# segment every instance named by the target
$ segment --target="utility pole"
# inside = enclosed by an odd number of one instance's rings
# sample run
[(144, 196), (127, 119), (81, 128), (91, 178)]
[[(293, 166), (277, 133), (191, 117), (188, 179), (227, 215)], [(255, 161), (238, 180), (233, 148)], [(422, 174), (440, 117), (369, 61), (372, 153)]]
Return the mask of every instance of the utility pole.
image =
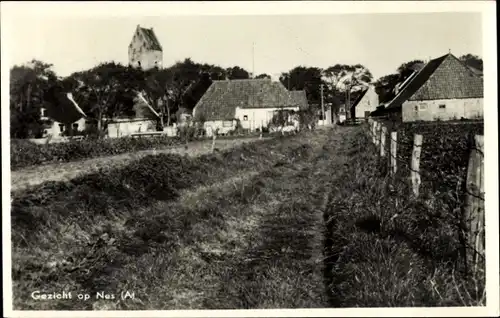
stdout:
[(255, 47), (255, 43), (253, 41), (252, 43), (252, 74), (253, 76), (251, 77), (255, 78), (256, 77), (255, 72), (255, 67), (254, 69), (255, 63), (254, 56), (255, 52), (254, 45)]
[(325, 124), (325, 118), (326, 120), (325, 115), (324, 103), (323, 92), (323, 84), (321, 84), (320, 87), (321, 96), (321, 100), (322, 116), (323, 120), (322, 121), (324, 127)]
[[(255, 71), (255, 58), (254, 60), (255, 49), (254, 51), (255, 42), (252, 42), (252, 78), (254, 79), (256, 78)], [(252, 101), (252, 106), (255, 107), (255, 88), (253, 84), (252, 85), (252, 94), (253, 92)]]

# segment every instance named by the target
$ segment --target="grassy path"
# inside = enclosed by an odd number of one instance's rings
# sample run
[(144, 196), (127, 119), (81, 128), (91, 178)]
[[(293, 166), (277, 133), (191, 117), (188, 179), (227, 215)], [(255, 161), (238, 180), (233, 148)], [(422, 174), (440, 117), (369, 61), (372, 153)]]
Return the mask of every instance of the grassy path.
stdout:
[[(41, 165), (41, 166), (30, 167), (14, 171), (11, 171), (11, 191), (16, 191), (20, 190), (49, 181), (63, 181), (72, 179), (83, 174), (88, 174), (97, 171), (99, 168), (112, 166), (116, 168), (124, 166), (133, 161), (152, 154), (171, 153), (182, 155), (197, 156), (211, 152), (211, 147), (212, 141), (197, 141), (189, 143), (187, 150), (184, 145), (154, 150), (147, 150), (110, 156), (94, 158), (80, 161)], [(228, 149), (244, 143), (259, 141), (258, 137), (254, 138), (234, 139), (222, 139), (216, 141), (216, 147), (222, 150)]]
[[(141, 309), (220, 309), (257, 308), (320, 308), (329, 306), (324, 284), (323, 261), (323, 213), (329, 191), (329, 180), (335, 177), (334, 166), (343, 163), (339, 143), (344, 133), (328, 136), (311, 143), (312, 147), (294, 162), (279, 162), (270, 168), (258, 173), (250, 173), (223, 183), (215, 184), (195, 193), (188, 192), (176, 203), (198, 216), (210, 213), (210, 217), (200, 218), (178, 242), (177, 249), (170, 254), (163, 255), (160, 264), (151, 268), (147, 275), (129, 287), (143, 294)], [(134, 265), (119, 273), (122, 278), (133, 276), (138, 271)], [(151, 255), (144, 255), (143, 264), (149, 264)], [(164, 272), (159, 270), (162, 266), (169, 269)], [(119, 305), (128, 308), (124, 302)], [(135, 303), (130, 309), (137, 307)]]
[[(150, 205), (99, 214), (94, 211), (92, 219), (83, 211), (68, 211), (64, 219), (67, 224), (59, 224), (50, 211), (65, 202), (56, 201), (29, 213), (47, 214), (50, 230), (33, 233), (26, 244), (15, 238), (13, 253), (14, 309), (125, 309), (161, 309), (300, 308), (328, 307), (329, 302), (324, 281), (323, 254), (325, 230), (323, 216), (331, 189), (329, 185), (345, 161), (342, 139), (350, 132), (350, 127), (337, 131), (321, 131), (308, 133), (288, 139), (274, 141), (250, 156), (242, 153), (230, 154), (240, 163), (213, 169), (211, 181), (183, 189), (179, 197), (171, 201), (157, 201)], [(31, 300), (27, 295), (37, 288), (47, 292), (60, 291), (87, 292), (94, 298), (88, 301), (66, 300), (43, 302)], [(135, 301), (105, 300), (96, 301), (95, 294), (102, 291), (114, 295), (124, 290), (135, 292)]]

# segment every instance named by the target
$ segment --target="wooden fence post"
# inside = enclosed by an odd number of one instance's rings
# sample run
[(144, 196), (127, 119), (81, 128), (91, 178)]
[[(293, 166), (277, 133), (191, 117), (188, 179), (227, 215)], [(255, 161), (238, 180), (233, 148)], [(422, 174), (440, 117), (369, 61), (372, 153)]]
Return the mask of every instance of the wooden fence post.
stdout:
[(385, 157), (386, 153), (386, 149), (385, 147), (386, 143), (387, 131), (387, 127), (385, 126), (383, 126), (381, 130), (380, 137), (380, 155), (381, 157)]
[(421, 183), (421, 179), (419, 171), (420, 159), (421, 152), (422, 148), (423, 136), (421, 135), (415, 134), (414, 138), (414, 142), (412, 155), (411, 166), (411, 175), (412, 187), (415, 197), (418, 197), (419, 193), (419, 187)]
[(466, 185), (465, 220), (467, 228), (467, 241), (469, 248), (473, 248), (472, 253), (467, 254), (472, 255), (471, 260), (475, 270), (477, 270), (478, 260), (478, 254), (484, 257), (484, 238), (484, 216), (484, 142), (484, 136), (480, 135), (476, 135), (474, 139), (475, 145), (474, 149), (471, 151), (469, 159)]
[(372, 141), (375, 146), (376, 144), (376, 134), (377, 126), (378, 122), (374, 121), (372, 129)]
[(390, 152), (390, 172), (391, 170), (392, 174), (396, 174), (397, 170), (397, 159), (396, 161), (397, 155), (397, 133), (398, 132), (394, 131), (392, 133), (391, 131)]
[(212, 139), (211, 153), (212, 152), (214, 152), (215, 146), (216, 135), (214, 132)]
[(380, 122), (377, 125), (375, 137), (376, 139), (376, 146), (379, 146), (380, 144), (380, 138), (381, 130), (382, 126)]

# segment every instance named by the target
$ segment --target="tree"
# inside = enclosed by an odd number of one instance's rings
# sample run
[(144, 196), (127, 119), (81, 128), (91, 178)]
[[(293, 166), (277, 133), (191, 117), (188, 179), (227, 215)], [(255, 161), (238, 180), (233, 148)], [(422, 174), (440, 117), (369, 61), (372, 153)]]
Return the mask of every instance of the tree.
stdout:
[(320, 90), (320, 86), (323, 82), (321, 76), (322, 72), (321, 68), (311, 67), (298, 66), (288, 72), (282, 73), (279, 79), (282, 84), (289, 90), (305, 90), (309, 104), (315, 104), (313, 103), (319, 104), (321, 101)]
[(166, 115), (167, 125), (170, 125), (171, 120), (172, 100), (173, 90), (170, 88), (174, 86), (174, 74), (171, 69), (152, 69), (152, 70), (145, 72), (144, 88), (143, 89), (145, 93), (144, 96), (150, 105), (160, 113), (160, 124), (163, 129), (164, 126), (164, 120)]
[(248, 79), (250, 78), (250, 74), (244, 69), (238, 66), (233, 66), (235, 67), (231, 67), (226, 70), (228, 75), (228, 79), (232, 80), (237, 79)]
[(478, 70), (481, 71), (483, 71), (483, 61), (479, 56), (471, 54), (466, 54), (462, 56), (458, 59), (468, 66)]
[(126, 107), (130, 108), (133, 104), (130, 99), (134, 97), (134, 89), (137, 89), (138, 83), (141, 79), (141, 74), (139, 70), (135, 70), (130, 67), (125, 67), (114, 62), (105, 62), (89, 70), (75, 73), (70, 76), (73, 81), (79, 83), (75, 93), (77, 100), (86, 114), (93, 118), (97, 121), (97, 130), (103, 131), (104, 117), (113, 118), (127, 111)]
[(271, 79), (271, 76), (267, 74), (263, 73), (264, 74), (261, 74), (257, 76), (256, 75), (256, 79)]
[(399, 74), (391, 74), (382, 77), (377, 80), (374, 84), (376, 93), (379, 95), (379, 103), (383, 103), (387, 102), (391, 100), (395, 97), (395, 91), (394, 89), (399, 82), (400, 78)]
[(339, 106), (336, 100), (344, 101), (346, 107), (346, 111), (348, 111), (350, 105), (359, 95), (372, 81), (373, 77), (371, 73), (367, 68), (360, 64), (353, 65), (337, 64), (336, 65), (329, 67), (322, 72), (322, 79), (325, 83), (327, 87), (326, 93), (330, 102), (333, 107), (332, 109), (336, 120), (338, 116)]
[(397, 72), (399, 76), (399, 81), (402, 82), (404, 81), (415, 72), (417, 72), (426, 64), (421, 60), (414, 60), (402, 64), (397, 68)]
[(402, 64), (397, 68), (397, 72), (393, 74), (386, 75), (378, 79), (375, 83), (375, 90), (379, 96), (379, 101), (383, 103), (387, 102), (393, 99), (396, 95), (402, 84), (415, 72), (417, 72), (422, 69), (425, 64), (422, 60), (413, 60)]
[(10, 71), (10, 103), (11, 137), (18, 138), (26, 138), (40, 135), (42, 130), (43, 124), (41, 120), (41, 108), (44, 103), (45, 96), (51, 85), (57, 81), (57, 77), (55, 73), (52, 69), (52, 65), (38, 60), (33, 60), (26, 64), (21, 66), (14, 66)]
[(202, 73), (198, 81), (189, 86), (189, 87), (184, 94), (184, 105), (187, 107), (185, 108), (191, 110), (195, 107), (197, 103), (205, 93), (213, 82), (209, 73)]
[(227, 70), (219, 66), (208, 64), (205, 64), (201, 65), (201, 72), (204, 73), (208, 73), (210, 77), (211, 80), (226, 80), (227, 78)]

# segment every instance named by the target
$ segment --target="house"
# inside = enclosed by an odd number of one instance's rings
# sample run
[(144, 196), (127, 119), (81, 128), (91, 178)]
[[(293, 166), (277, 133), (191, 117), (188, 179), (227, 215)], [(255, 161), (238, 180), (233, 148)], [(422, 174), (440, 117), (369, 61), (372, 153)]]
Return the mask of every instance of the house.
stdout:
[(193, 110), (193, 117), (195, 121), (202, 121), (209, 136), (212, 131), (219, 129), (219, 132), (223, 134), (235, 129), (238, 121), (241, 123), (242, 128), (253, 131), (262, 127), (267, 127), (272, 118), (277, 111), (281, 109), (298, 111), (299, 109), (307, 107), (307, 99), (304, 91), (294, 92), (289, 92), (281, 82), (273, 81), (270, 79), (240, 79), (236, 80), (215, 80), (197, 103)]
[(136, 133), (150, 132), (157, 131), (157, 128), (160, 116), (146, 100), (141, 93), (138, 93), (134, 101), (134, 106), (135, 116), (131, 117), (122, 117), (109, 120), (107, 126), (107, 133), (108, 137), (113, 138), (130, 136)]
[(394, 119), (406, 122), (463, 119), (478, 119), (483, 117), (483, 79), (450, 53), (435, 59), (431, 60), (419, 71), (412, 76), (402, 87), (396, 96), (386, 106), (383, 113)]
[(156, 67), (161, 68), (163, 61), (163, 54), (162, 47), (157, 38), (152, 27), (151, 29), (143, 28), (138, 24), (128, 48), (129, 65), (142, 68), (144, 71)]
[(379, 105), (379, 99), (378, 95), (375, 91), (374, 85), (370, 85), (368, 88), (364, 89), (358, 97), (354, 102), (350, 109), (351, 113), (351, 118), (365, 118), (365, 119), (369, 117), (371, 112), (375, 111), (377, 106)]
[(326, 103), (323, 105), (324, 111), (324, 119), (323, 116), (323, 110), (321, 106), (322, 105), (314, 105), (317, 110), (317, 119), (318, 117), (317, 125), (320, 126), (327, 125), (331, 125), (332, 123), (333, 116), (332, 111), (332, 103)]
[(64, 137), (70, 129), (75, 133), (81, 132), (85, 130), (87, 121), (86, 118), (87, 117), (83, 111), (75, 101), (73, 98), (72, 92), (58, 95), (58, 96), (54, 103), (40, 108), (40, 118), (43, 123), (43, 127), (42, 138), (46, 138), (50, 135), (52, 139), (58, 139)]

